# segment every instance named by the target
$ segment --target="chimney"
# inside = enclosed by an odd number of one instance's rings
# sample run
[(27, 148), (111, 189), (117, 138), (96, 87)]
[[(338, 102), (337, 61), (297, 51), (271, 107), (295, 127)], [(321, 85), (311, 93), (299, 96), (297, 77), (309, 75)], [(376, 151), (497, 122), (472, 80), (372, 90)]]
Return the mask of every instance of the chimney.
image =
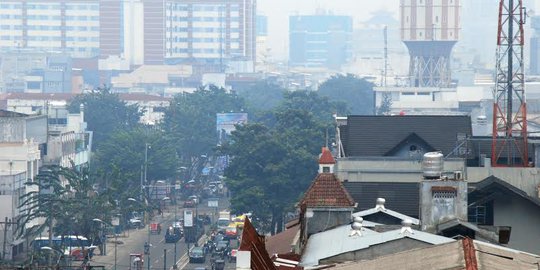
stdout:
[(420, 210), (421, 226), (422, 230), (435, 233), (438, 224), (454, 219), (458, 219), (462, 221), (467, 221), (467, 182), (463, 180), (463, 174), (455, 171), (453, 179), (443, 178), (443, 157), (441, 153), (433, 152), (424, 154), (423, 167), (423, 179), (420, 184)]

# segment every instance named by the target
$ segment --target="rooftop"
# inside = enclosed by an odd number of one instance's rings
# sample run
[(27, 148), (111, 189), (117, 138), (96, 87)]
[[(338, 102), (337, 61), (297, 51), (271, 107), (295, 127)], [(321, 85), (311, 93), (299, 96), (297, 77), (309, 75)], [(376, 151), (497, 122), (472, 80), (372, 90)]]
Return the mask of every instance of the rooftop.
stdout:
[(301, 205), (305, 205), (308, 207), (351, 207), (356, 204), (350, 195), (333, 173), (319, 173), (309, 188), (300, 202)]

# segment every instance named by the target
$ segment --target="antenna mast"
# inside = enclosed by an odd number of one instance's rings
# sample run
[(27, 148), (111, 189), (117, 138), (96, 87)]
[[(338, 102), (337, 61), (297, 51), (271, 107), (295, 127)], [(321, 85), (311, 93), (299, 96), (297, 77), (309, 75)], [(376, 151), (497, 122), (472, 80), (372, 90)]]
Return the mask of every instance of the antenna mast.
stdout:
[(528, 166), (527, 121), (524, 82), (524, 65), (523, 58), (524, 36), (523, 26), (525, 22), (525, 11), (522, 5), (522, 0), (500, 0), (499, 9), (497, 44), (496, 81), (494, 91), (492, 146), (492, 154), (491, 158), (492, 166)]

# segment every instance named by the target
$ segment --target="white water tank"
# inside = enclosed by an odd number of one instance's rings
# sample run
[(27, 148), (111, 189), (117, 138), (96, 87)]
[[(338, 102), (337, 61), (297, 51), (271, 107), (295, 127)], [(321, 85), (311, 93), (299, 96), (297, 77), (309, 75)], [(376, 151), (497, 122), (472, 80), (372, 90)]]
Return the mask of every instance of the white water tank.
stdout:
[(423, 177), (426, 179), (440, 179), (442, 174), (443, 168), (443, 154), (439, 152), (429, 152), (424, 154), (422, 163), (422, 167)]

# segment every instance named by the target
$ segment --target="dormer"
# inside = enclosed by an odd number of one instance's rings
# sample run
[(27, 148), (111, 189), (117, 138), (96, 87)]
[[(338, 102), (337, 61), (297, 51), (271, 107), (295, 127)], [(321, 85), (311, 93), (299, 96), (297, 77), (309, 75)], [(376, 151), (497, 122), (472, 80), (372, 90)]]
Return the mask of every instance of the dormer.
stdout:
[(334, 173), (334, 167), (336, 162), (332, 155), (331, 151), (326, 147), (322, 147), (322, 152), (319, 159), (319, 173)]

